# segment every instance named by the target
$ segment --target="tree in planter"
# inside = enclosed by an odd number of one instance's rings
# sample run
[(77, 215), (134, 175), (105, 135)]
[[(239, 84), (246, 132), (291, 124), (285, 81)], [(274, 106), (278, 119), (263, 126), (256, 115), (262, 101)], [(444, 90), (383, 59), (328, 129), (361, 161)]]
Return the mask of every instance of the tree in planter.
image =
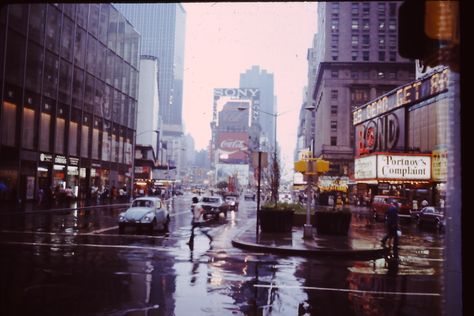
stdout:
[(273, 156), (270, 175), (269, 174), (269, 179), (271, 195), (271, 202), (273, 202), (276, 206), (278, 199), (278, 195), (280, 183), (280, 168), (279, 164), (276, 149), (273, 154)]

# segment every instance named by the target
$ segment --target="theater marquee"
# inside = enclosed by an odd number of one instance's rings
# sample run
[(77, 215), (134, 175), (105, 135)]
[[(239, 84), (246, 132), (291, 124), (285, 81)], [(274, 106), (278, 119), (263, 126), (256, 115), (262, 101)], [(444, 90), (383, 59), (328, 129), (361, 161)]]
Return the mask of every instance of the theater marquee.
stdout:
[(431, 179), (431, 155), (416, 155), (380, 153), (355, 159), (355, 180), (376, 180), (380, 181), (387, 180), (430, 181)]

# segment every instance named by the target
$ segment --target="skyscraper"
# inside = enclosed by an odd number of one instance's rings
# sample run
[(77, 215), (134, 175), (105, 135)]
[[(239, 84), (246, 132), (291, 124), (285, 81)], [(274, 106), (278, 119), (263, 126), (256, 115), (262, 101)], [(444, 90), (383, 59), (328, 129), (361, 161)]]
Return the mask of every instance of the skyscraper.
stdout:
[(182, 117), (184, 49), (185, 35), (185, 23), (186, 13), (183, 6), (178, 3), (139, 3), (135, 4), (113, 4), (125, 16), (141, 35), (141, 55), (149, 55), (158, 57), (158, 84), (160, 109), (159, 113), (163, 123), (163, 131), (162, 140), (166, 142), (169, 156), (166, 160), (178, 167), (182, 164), (182, 149), (184, 145)]
[(314, 144), (315, 156), (330, 160), (331, 168), (329, 175), (340, 176), (350, 176), (353, 169), (354, 149), (354, 129), (352, 125), (352, 109), (369, 101), (397, 87), (414, 79), (415, 69), (414, 62), (399, 56), (397, 45), (398, 31), (397, 26), (399, 2), (381, 1), (377, 2), (326, 2), (318, 3), (318, 29), (309, 60), (311, 69), (315, 74), (310, 78), (307, 105), (314, 105), (315, 130), (308, 139)]
[[(253, 65), (251, 69), (249, 69), (244, 73), (240, 73), (240, 88), (258, 88), (260, 91), (260, 110), (267, 113), (276, 114), (276, 98), (274, 95), (274, 78), (272, 73), (268, 73), (266, 69), (262, 69), (257, 65)], [(272, 117), (265, 114), (259, 114), (259, 123), (262, 130), (268, 138), (269, 144), (275, 144), (275, 119)]]

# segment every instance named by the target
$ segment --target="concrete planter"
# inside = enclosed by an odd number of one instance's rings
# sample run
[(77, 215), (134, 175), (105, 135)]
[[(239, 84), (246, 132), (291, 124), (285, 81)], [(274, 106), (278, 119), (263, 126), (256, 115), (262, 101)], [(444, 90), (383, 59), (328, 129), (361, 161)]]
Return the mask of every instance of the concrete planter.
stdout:
[(290, 209), (284, 209), (267, 206), (265, 206), (260, 209), (259, 213), (259, 217), (260, 225), (262, 232), (279, 233), (292, 232), (294, 210)]
[(325, 235), (347, 235), (349, 230), (352, 215), (350, 211), (345, 210), (343, 211), (339, 211), (317, 210), (315, 213), (315, 226), (318, 234)]

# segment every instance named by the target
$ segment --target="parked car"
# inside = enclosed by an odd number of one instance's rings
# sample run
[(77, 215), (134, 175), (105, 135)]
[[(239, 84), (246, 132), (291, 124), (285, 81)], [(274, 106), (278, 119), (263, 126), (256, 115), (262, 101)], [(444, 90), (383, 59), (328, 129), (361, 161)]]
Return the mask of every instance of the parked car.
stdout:
[(417, 223), (419, 228), (424, 227), (429, 227), (434, 228), (438, 230), (440, 230), (444, 229), (445, 225), (445, 221), (444, 212), (442, 209), (431, 206), (427, 206), (422, 209), (419, 214)]
[(224, 199), (228, 206), (228, 210), (238, 211), (239, 203), (239, 195), (237, 194), (226, 194), (224, 198)]
[(293, 201), (292, 197), (290, 193), (280, 193), (278, 198), (279, 202), (284, 203), (293, 203)]
[(390, 205), (391, 205), (392, 201), (399, 203), (398, 216), (405, 219), (411, 220), (412, 217), (411, 212), (411, 203), (406, 199), (402, 197), (395, 196), (381, 195), (375, 195), (371, 206), (373, 214), (374, 219), (378, 220), (379, 219), (385, 219), (387, 210)]
[(213, 218), (217, 218), (221, 212), (224, 214), (224, 217), (227, 217), (227, 212), (229, 207), (228, 205), (221, 196), (218, 196), (215, 195), (211, 196), (203, 196), (200, 202), (204, 210), (203, 217), (205, 219)]
[(169, 213), (160, 198), (147, 196), (145, 197), (140, 197), (133, 200), (130, 207), (124, 212), (120, 213), (118, 221), (119, 223), (119, 233), (123, 233), (126, 227), (134, 227), (138, 229), (145, 228), (151, 232), (152, 230), (157, 229), (167, 230), (170, 219)]

